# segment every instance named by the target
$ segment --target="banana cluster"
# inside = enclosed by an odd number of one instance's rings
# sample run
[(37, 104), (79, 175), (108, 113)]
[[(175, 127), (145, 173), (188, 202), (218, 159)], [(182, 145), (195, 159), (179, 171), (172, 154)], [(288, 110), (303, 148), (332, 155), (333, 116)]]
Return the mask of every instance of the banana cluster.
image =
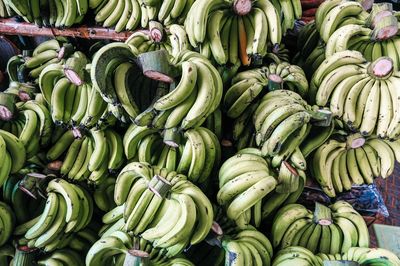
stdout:
[[(247, 1), (199, 0), (195, 2), (190, 10), (185, 22), (185, 28), (192, 46), (196, 47), (200, 46), (202, 54), (215, 60), (217, 64), (224, 65), (228, 63), (235, 64), (239, 62), (244, 65), (249, 65), (251, 61), (251, 56), (265, 56), (267, 52), (267, 46), (270, 41), (273, 44), (280, 43), (282, 38), (281, 16), (276, 6), (268, 0), (261, 0), (253, 3), (249, 0)], [(298, 7), (301, 15), (301, 8), (300, 1), (294, 1), (287, 0), (281, 1), (281, 5), (286, 5), (282, 10), (285, 14), (284, 30), (289, 23), (294, 22), (294, 17), (292, 6), (292, 2)]]
[[(350, 189), (353, 184), (361, 185), (362, 184), (373, 184), (374, 178), (381, 177), (386, 178), (392, 174), (394, 170), (395, 162), (399, 160), (400, 142), (396, 141), (391, 142), (372, 137), (365, 140), (361, 139), (349, 140), (343, 142), (331, 139), (320, 146), (315, 152), (312, 157), (312, 163), (310, 167), (312, 175), (327, 195), (334, 198), (336, 194)], [(356, 145), (354, 144), (361, 140), (360, 144)]]
[(179, 55), (179, 53), (185, 50), (191, 50), (191, 47), (189, 43), (188, 38), (183, 26), (176, 24), (170, 25), (169, 27), (165, 28), (159, 23), (152, 21), (151, 20), (148, 30), (142, 30), (134, 32), (127, 40), (125, 43), (129, 45), (136, 55), (143, 53), (162, 49), (167, 51), (173, 58)]
[(200, 189), (187, 180), (185, 176), (174, 171), (169, 171), (165, 168), (153, 167), (145, 163), (134, 162), (126, 165), (121, 171), (117, 179), (114, 192), (114, 200), (117, 206), (103, 216), (104, 227), (100, 234), (105, 237), (118, 230), (122, 230), (126, 232), (131, 232), (136, 235), (140, 234), (145, 239), (151, 242), (154, 247), (166, 249), (169, 258), (178, 254), (190, 244), (195, 245), (206, 237), (211, 227), (213, 220), (213, 210), (210, 202)]
[(75, 130), (67, 130), (47, 152), (47, 160), (52, 161), (63, 159), (63, 162), (60, 170), (60, 174), (67, 177), (72, 180), (83, 181), (87, 181), (90, 183), (99, 184), (105, 181), (109, 175), (109, 172), (114, 172), (118, 170), (125, 161), (121, 136), (111, 129), (99, 130), (93, 129), (86, 135), (82, 135)]
[(282, 163), (277, 173), (272, 169), (269, 162), (261, 156), (261, 151), (254, 148), (247, 148), (240, 151), (234, 156), (225, 161), (220, 169), (219, 176), (219, 190), (217, 196), (218, 203), (226, 209), (227, 217), (235, 221), (238, 226), (242, 228), (249, 224), (259, 227), (262, 221), (269, 217), (282, 205), (286, 205), (296, 202), (304, 187), (306, 177), (304, 171), (297, 171), (288, 163)]
[(0, 201), (0, 232), (1, 230), (0, 239), (0, 246), (2, 246), (7, 242), (11, 235), (12, 235), (15, 224), (15, 217), (13, 212), (10, 206), (5, 203)]
[(329, 254), (334, 254), (347, 252), (352, 247), (369, 247), (369, 234), (368, 229), (364, 220), (360, 214), (354, 210), (350, 204), (344, 201), (338, 201), (328, 207), (321, 204), (317, 203), (314, 213), (299, 204), (289, 204), (280, 209), (275, 215), (271, 230), (272, 240), (273, 247), (282, 249), (293, 246), (298, 246), (305, 247), (313, 253), (319, 252)]
[(311, 108), (302, 98), (299, 94), (288, 90), (276, 90), (268, 93), (262, 98), (259, 105), (253, 115), (253, 122), (256, 134), (256, 144), (261, 148), (263, 156), (276, 157), (275, 161), (279, 162), (290, 156), (297, 147), (307, 135), (310, 128), (310, 121), (312, 117), (310, 113)]
[[(162, 119), (159, 123), (164, 128), (168, 129), (178, 127), (184, 130), (201, 126), (206, 120), (210, 116), (217, 110), (221, 101), (223, 92), (223, 86), (221, 77), (216, 68), (210, 63), (208, 59), (196, 52), (184, 51), (172, 61), (172, 65), (176, 67), (180, 73), (181, 77), (176, 87), (157, 99), (146, 111), (142, 113), (135, 119), (135, 123), (141, 126), (147, 126), (154, 125), (158, 120)], [(174, 82), (169, 86), (175, 86)]]
[(78, 24), (82, 22), (88, 10), (89, 6), (88, 0), (81, 0), (61, 1), (51, 0), (47, 1), (31, 0), (26, 1), (12, 0), (4, 0), (5, 4), (9, 6), (15, 13), (23, 18), (26, 22), (35, 23), (38, 27), (47, 26), (47, 27), (52, 26), (59, 28), (70, 27), (74, 24)]
[(348, 50), (355, 50), (359, 51), (370, 61), (376, 60), (380, 57), (384, 56), (388, 56), (392, 58), (396, 69), (400, 67), (398, 58), (399, 56), (398, 47), (400, 43), (400, 39), (397, 34), (399, 27), (398, 22), (398, 18), (393, 10), (392, 5), (388, 3), (378, 3), (373, 5), (370, 12), (365, 11), (360, 3), (353, 1), (328, 1), (322, 4), (318, 9), (315, 22), (321, 38), (326, 44), (326, 56), (330, 56), (337, 52)]
[(163, 133), (163, 137), (160, 133), (146, 127), (140, 127), (132, 124), (127, 131), (123, 141), (125, 154), (127, 158), (150, 164), (186, 175), (190, 181), (198, 184), (207, 183), (212, 172), (219, 166), (221, 158), (221, 149), (219, 141), (216, 135), (209, 129), (202, 127), (188, 130), (183, 133), (175, 132), (171, 133), (177, 137), (168, 139), (168, 131)]
[[(51, 117), (50, 112), (46, 106), (34, 100), (31, 100), (26, 102), (18, 102), (16, 105), (16, 109), (12, 119), (9, 121), (5, 121), (1, 126), (2, 129), (11, 133), (18, 138), (20, 142), (24, 145), (27, 159), (31, 158), (38, 153), (41, 147), (46, 147), (50, 142), (53, 130), (53, 123)], [(4, 99), (4, 97), (9, 97), (9, 95), (5, 95), (5, 93), (0, 93), (0, 99)]]
[(114, 199), (114, 191), (116, 179), (113, 177), (107, 177), (105, 180), (98, 185), (93, 193), (93, 197), (95, 205), (101, 210), (105, 212), (107, 212), (114, 208), (116, 206), (113, 199)]
[(39, 259), (37, 263), (38, 263), (39, 266), (52, 265), (66, 266), (70, 265), (85, 266), (84, 262), (82, 258), (78, 252), (70, 249), (61, 249), (55, 251), (44, 257)]
[(315, 96), (315, 103), (321, 106), (329, 106), (330, 110), (334, 116), (342, 119), (351, 130), (358, 131), (364, 136), (376, 135), (381, 138), (394, 140), (398, 138), (400, 133), (397, 88), (400, 83), (400, 73), (394, 70), (393, 61), (388, 57), (381, 57), (373, 62), (367, 62), (365, 58), (358, 52), (354, 51), (343, 51), (335, 54), (324, 61), (314, 74), (311, 83), (311, 94)]
[(41, 215), (31, 221), (32, 225), (28, 229), (24, 235), (28, 242), (29, 247), (43, 248), (45, 251), (49, 252), (59, 248), (60, 243), (64, 241), (71, 233), (80, 231), (88, 225), (92, 218), (93, 210), (93, 205), (92, 198), (86, 190), (74, 184), (69, 183), (62, 179), (53, 179), (48, 183), (47, 190), (48, 197), (45, 206)]
[(0, 185), (1, 187), (8, 178), (10, 173), (16, 173), (24, 166), (26, 159), (26, 152), (25, 147), (21, 140), (13, 134), (3, 130), (0, 130), (0, 153), (4, 156), (0, 163), (1, 167), (0, 168)]
[(256, 68), (238, 73), (232, 80), (232, 86), (225, 92), (223, 104), (227, 111), (227, 116), (233, 118), (237, 118), (246, 111), (250, 104), (265, 93), (266, 88), (270, 91), (280, 89), (285, 89), (295, 91), (304, 98), (307, 94), (309, 85), (303, 70), (299, 67), (285, 62), (280, 63), (272, 63), (267, 67)]
[(399, 258), (389, 250), (378, 248), (354, 247), (349, 248), (348, 252), (333, 254), (328, 254), (320, 253), (315, 255), (309, 250), (303, 247), (297, 246), (293, 246), (280, 250), (277, 254), (272, 264), (274, 266), (280, 266), (296, 264), (299, 265), (305, 265), (320, 266), (324, 265), (324, 261), (345, 261), (356, 262), (360, 265), (369, 265), (373, 266), (384, 265), (396, 265), (400, 264)]
[(232, 236), (226, 237), (222, 242), (222, 246), (226, 253), (225, 256), (225, 265), (270, 265), (273, 257), (273, 249), (271, 244), (269, 240), (265, 235), (258, 231), (253, 228), (248, 228), (250, 229), (245, 229)]
[(107, 236), (104, 236), (95, 243), (90, 249), (86, 257), (86, 265), (89, 266), (96, 265), (103, 266), (110, 265), (111, 261), (115, 260), (115, 265), (122, 265), (126, 262), (139, 262), (146, 263), (150, 262), (150, 265), (170, 266), (174, 265), (193, 266), (193, 264), (182, 256), (178, 258), (173, 258), (169, 259), (167, 253), (165, 253), (163, 249), (154, 248), (149, 241), (141, 237), (131, 235), (131, 234), (121, 231), (116, 231)]
[(315, 23), (322, 40), (327, 43), (330, 37), (336, 30), (344, 26), (352, 24), (355, 25), (363, 25), (368, 17), (369, 16), (368, 12), (364, 10), (363, 6), (357, 1), (350, 1), (336, 0), (334, 1), (327, 1), (321, 4), (318, 9), (315, 15)]
[(103, 0), (89, 0), (89, 7), (95, 11), (95, 21), (102, 24), (105, 27), (114, 27), (117, 32), (125, 30), (131, 31), (136, 29), (139, 27), (145, 28), (153, 21), (158, 21), (166, 25), (170, 25), (176, 23), (183, 24), (184, 21), (190, 9), (194, 2), (194, 0), (170, 0), (166, 1), (156, 0), (124, 0), (120, 1), (116, 0), (109, 1)]

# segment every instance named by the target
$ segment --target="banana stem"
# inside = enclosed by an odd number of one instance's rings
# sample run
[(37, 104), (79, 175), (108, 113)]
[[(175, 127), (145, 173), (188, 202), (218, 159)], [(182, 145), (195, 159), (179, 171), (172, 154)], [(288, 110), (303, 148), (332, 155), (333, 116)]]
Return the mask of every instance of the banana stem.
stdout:
[(69, 56), (73, 54), (74, 50), (75, 50), (72, 44), (68, 43), (64, 43), (63, 45), (58, 52), (58, 59), (60, 60), (64, 58), (68, 58)]
[(30, 249), (29, 247), (25, 246), (18, 246), (16, 249), (14, 258), (13, 265), (24, 266), (31, 266), (35, 265), (35, 259), (37, 252), (38, 249)]
[(368, 69), (368, 73), (373, 76), (379, 78), (383, 78), (389, 76), (393, 71), (394, 67), (392, 59), (388, 57), (380, 57), (369, 65)]
[(138, 60), (141, 67), (144, 75), (149, 78), (155, 80), (161, 81), (167, 83), (173, 83), (174, 81), (173, 77), (174, 69), (169, 63), (167, 52), (164, 50), (155, 51), (144, 53), (139, 55)]
[(20, 99), (20, 100), (25, 102), (30, 100), (34, 99), (36, 91), (36, 88), (32, 86), (30, 86), (26, 84), (21, 85), (18, 92), (18, 96)]
[(390, 15), (384, 17), (377, 21), (373, 20), (375, 21), (375, 26), (373, 31), (372, 32), (372, 40), (376, 40), (380, 41), (389, 39), (397, 35), (398, 29), (398, 22), (396, 17), (392, 15)]
[(321, 109), (316, 111), (307, 110), (306, 112), (307, 112), (311, 115), (311, 119), (313, 123), (313, 125), (324, 127), (328, 127), (331, 125), (332, 121), (332, 113), (328, 110)]
[(181, 136), (178, 130), (178, 128), (169, 128), (171, 129), (166, 129), (165, 131), (163, 140), (166, 145), (177, 148), (178, 146), (179, 148), (179, 144), (181, 137)]
[(275, 74), (272, 74), (268, 76), (268, 87), (269, 91), (279, 90), (282, 89), (283, 85), (283, 80), (280, 76)]
[(161, 198), (165, 198), (167, 194), (170, 190), (172, 186), (172, 184), (164, 178), (158, 175), (155, 175), (149, 183), (148, 188), (157, 196)]
[(326, 226), (332, 224), (332, 215), (331, 210), (327, 207), (317, 202), (316, 201), (314, 215), (313, 219), (314, 223), (315, 223)]
[(0, 93), (0, 120), (7, 121), (9, 121), (13, 118), (15, 110), (15, 103), (16, 99), (15, 95), (6, 93)]
[(242, 16), (246, 15), (250, 12), (252, 8), (252, 4), (251, 0), (235, 0), (233, 4), (233, 9), (236, 14), (240, 16)]
[(150, 257), (148, 253), (140, 250), (129, 250), (127, 251), (123, 266), (145, 266), (150, 265)]
[(214, 246), (222, 247), (222, 238), (224, 234), (223, 230), (219, 224), (217, 222), (213, 221), (211, 229), (205, 239), (205, 240), (209, 245)]
[[(64, 73), (67, 78), (74, 84), (78, 86), (81, 86), (84, 82), (84, 70), (86, 66), (87, 62), (86, 56), (82, 56), (78, 54), (76, 57), (72, 57), (67, 60), (64, 66)], [(78, 53), (77, 51), (74, 55)]]
[(353, 149), (355, 149), (361, 147), (365, 144), (365, 139), (360, 133), (356, 133), (349, 136), (348, 136), (346, 141), (347, 143), (347, 147)]
[(154, 42), (158, 43), (162, 41), (164, 38), (164, 28), (162, 24), (156, 21), (151, 21), (149, 22), (150, 36)]

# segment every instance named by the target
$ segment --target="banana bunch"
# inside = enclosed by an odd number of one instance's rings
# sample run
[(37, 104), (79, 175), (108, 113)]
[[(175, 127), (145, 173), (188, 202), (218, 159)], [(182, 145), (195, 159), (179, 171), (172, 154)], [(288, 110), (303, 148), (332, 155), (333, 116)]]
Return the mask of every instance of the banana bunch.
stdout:
[(134, 52), (136, 56), (142, 53), (149, 52), (162, 49), (167, 51), (170, 56), (174, 57), (178, 56), (180, 52), (187, 50), (191, 50), (187, 35), (182, 25), (175, 24), (168, 26), (170, 27), (165, 28), (159, 23), (151, 20), (149, 25), (148, 30), (142, 30), (134, 32), (127, 40), (125, 43), (129, 45)]
[(358, 1), (339, 0), (324, 1), (319, 7), (315, 15), (315, 24), (321, 38), (326, 44), (330, 37), (335, 31), (344, 26), (349, 25), (365, 25), (367, 19), (369, 14)]
[(39, 152), (41, 147), (46, 147), (50, 142), (53, 130), (53, 123), (51, 117), (50, 112), (46, 106), (34, 100), (29, 100), (31, 101), (17, 103), (17, 113), (12, 121), (7, 121), (0, 127), (4, 130), (9, 132), (18, 137), (25, 147), (27, 159), (31, 158)]
[[(42, 43), (34, 49), (32, 56), (25, 58), (24, 64), (19, 67), (17, 73), (19, 81), (34, 80), (38, 79), (42, 72), (47, 66), (52, 65), (57, 65), (61, 66), (65, 63), (65, 59), (69, 57), (73, 53), (73, 49), (72, 45), (68, 43), (61, 39), (52, 39)], [(11, 66), (10, 64), (11, 69), (15, 69), (14, 65), (20, 63), (17, 61), (12, 61)]]
[(1, 230), (0, 239), (0, 246), (3, 246), (9, 239), (13, 232), (14, 227), (15, 223), (15, 216), (10, 206), (5, 203), (1, 201), (0, 202), (0, 232)]
[(271, 266), (280, 266), (296, 264), (318, 266), (323, 266), (325, 261), (348, 261), (357, 262), (360, 266), (372, 265), (370, 266), (387, 265), (396, 265), (400, 264), (398, 257), (390, 251), (381, 248), (351, 247), (346, 253), (330, 254), (319, 253), (315, 255), (309, 250), (303, 247), (297, 246), (292, 246), (280, 250), (277, 254)]
[(150, 164), (186, 175), (190, 181), (199, 184), (206, 183), (211, 174), (219, 165), (221, 158), (221, 148), (218, 139), (214, 133), (208, 129), (203, 127), (188, 130), (182, 134), (178, 132), (172, 132), (174, 136), (169, 139), (168, 135), (168, 131), (163, 133), (164, 137), (159, 133), (145, 127), (140, 127), (133, 124), (128, 128), (127, 135), (124, 136), (124, 148), (127, 158)]
[(36, 263), (40, 266), (54, 265), (65, 266), (72, 265), (83, 266), (85, 265), (80, 254), (76, 251), (68, 249), (61, 249), (53, 252), (41, 258)]
[(336, 54), (326, 59), (314, 74), (311, 83), (311, 94), (315, 96), (315, 101), (318, 106), (328, 106), (333, 115), (342, 119), (351, 130), (358, 131), (364, 136), (369, 136), (374, 134), (381, 138), (394, 140), (398, 138), (400, 133), (400, 128), (398, 125), (398, 106), (396, 90), (400, 83), (400, 72), (394, 70), (393, 61), (388, 57), (381, 57), (373, 62), (367, 62), (359, 52), (353, 51), (343, 51)]
[(14, 14), (13, 10), (7, 5), (5, 0), (0, 0), (0, 16), (1, 18), (5, 18), (13, 16)]
[(48, 197), (42, 213), (38, 218), (33, 219), (31, 227), (25, 232), (24, 236), (28, 241), (28, 247), (43, 248), (47, 253), (67, 244), (67, 240), (70, 233), (80, 231), (88, 225), (92, 218), (93, 210), (93, 202), (91, 197), (87, 191), (77, 185), (68, 182), (62, 179), (54, 179), (49, 182), (46, 190)]
[(304, 265), (317, 266), (323, 266), (323, 261), (320, 257), (316, 255), (306, 248), (299, 246), (291, 246), (279, 250), (276, 255), (271, 265), (274, 266)]
[(24, 166), (26, 159), (26, 152), (25, 147), (21, 140), (13, 134), (6, 131), (0, 129), (0, 154), (2, 154), (3, 158), (0, 162), (0, 187), (5, 183), (8, 178), (10, 173), (16, 173)]
[(70, 27), (74, 24), (78, 24), (82, 22), (89, 7), (88, 0), (59, 1), (53, 0), (46, 1), (32, 0), (25, 1), (13, 0), (4, 0), (5, 4), (9, 6), (15, 13), (23, 18), (27, 22), (34, 23), (38, 26), (53, 26), (60, 28)]
[(15, 255), (15, 249), (13, 246), (9, 245), (2, 245), (0, 248), (0, 261), (1, 265), (10, 265), (12, 262), (12, 260)]
[(225, 92), (223, 103), (229, 117), (234, 118), (238, 118), (248, 107), (256, 99), (265, 94), (265, 88), (270, 91), (281, 89), (285, 89), (297, 92), (299, 94), (303, 97), (307, 96), (309, 86), (303, 70), (300, 67), (283, 62), (278, 64), (272, 63), (267, 67), (256, 68), (238, 73), (232, 80), (232, 86)]
[(172, 65), (176, 67), (181, 74), (178, 84), (172, 83), (170, 86), (170, 91), (162, 96), (155, 99), (155, 102), (135, 119), (136, 124), (142, 126), (153, 126), (158, 124), (160, 129), (168, 129), (178, 127), (183, 130), (199, 127), (206, 121), (207, 117), (211, 116), (216, 111), (220, 104), (223, 92), (223, 86), (221, 76), (215, 67), (203, 56), (195, 52), (188, 51), (184, 51), (172, 61)]
[(112, 124), (116, 121), (114, 113), (114, 106), (109, 106), (103, 99), (100, 93), (94, 88), (90, 82), (85, 82), (80, 85), (72, 82), (68, 76), (76, 74), (72, 80), (81, 81), (79, 76), (73, 69), (67, 68), (67, 65), (51, 64), (43, 69), (39, 78), (39, 85), (43, 96), (45, 100), (51, 107), (51, 116), (54, 122), (58, 125), (64, 125), (68, 127), (75, 127), (90, 128), (94, 127), (107, 126), (107, 123)]
[[(197, 0), (193, 5), (189, 12), (185, 22), (185, 27), (190, 42), (193, 47), (200, 47), (201, 53), (208, 58), (213, 58), (217, 64), (224, 65), (228, 63), (235, 64), (239, 62), (243, 65), (250, 65), (252, 56), (261, 57), (266, 56), (268, 43), (276, 44), (281, 42), (282, 36), (281, 16), (276, 6), (272, 5), (274, 1), (264, 0), (253, 2), (250, 0), (232, 0), (228, 1), (220, 0)], [(290, 6), (289, 12), (292, 12), (292, 3), (288, 0), (284, 0), (285, 10)], [(299, 6), (301, 1), (292, 1), (298, 3)], [(290, 20), (293, 18), (285, 17)], [(300, 7), (300, 16), (301, 14), (301, 5)]]
[(288, 48), (282, 43), (280, 44), (278, 44), (270, 45), (267, 50), (270, 51), (266, 54), (265, 58), (270, 60), (275, 63), (288, 62), (290, 61), (290, 52)]
[(352, 184), (372, 184), (374, 179), (380, 176), (386, 178), (392, 174), (394, 170), (395, 162), (400, 159), (400, 141), (391, 142), (372, 137), (365, 140), (356, 136), (355, 138), (349, 137), (347, 141), (343, 142), (331, 139), (320, 146), (315, 152), (310, 160), (310, 167), (312, 175), (319, 184), (324, 192), (330, 197), (335, 197), (337, 193), (351, 189)]
[[(113, 265), (120, 266), (124, 265), (124, 261), (131, 261), (141, 262), (148, 259), (151, 265), (171, 265), (168, 263), (178, 259), (172, 259), (168, 260), (167, 254), (165, 250), (156, 248), (153, 247), (150, 242), (141, 237), (131, 235), (123, 231), (116, 231), (108, 235), (103, 237), (93, 244), (86, 256), (86, 266), (103, 266)], [(191, 264), (182, 264), (185, 265), (193, 265)]]
[(226, 237), (222, 241), (222, 246), (226, 253), (225, 256), (225, 265), (236, 265), (240, 266), (251, 265), (270, 265), (273, 257), (273, 249), (271, 244), (269, 240), (265, 235), (258, 231), (253, 228), (249, 227), (248, 229), (245, 229), (232, 236)]
[(257, 146), (261, 147), (262, 155), (265, 156), (273, 157), (274, 168), (283, 160), (289, 157), (307, 135), (311, 127), (309, 123), (312, 117), (311, 108), (302, 98), (299, 94), (288, 90), (276, 90), (268, 93), (262, 98), (259, 105), (253, 115), (253, 122), (256, 133), (256, 142)]
[(293, 246), (298, 246), (305, 247), (313, 253), (319, 252), (329, 254), (334, 254), (347, 252), (352, 247), (369, 247), (369, 233), (365, 222), (361, 215), (348, 203), (344, 201), (338, 201), (329, 207), (329, 208), (317, 202), (314, 213), (299, 204), (290, 204), (285, 206), (278, 211), (273, 221), (271, 231), (273, 247), (282, 249)]
[(280, 206), (296, 202), (304, 187), (306, 177), (303, 171), (297, 171), (287, 162), (281, 164), (277, 173), (271, 168), (270, 163), (261, 156), (261, 151), (254, 148), (247, 148), (240, 151), (234, 156), (225, 161), (220, 169), (219, 176), (219, 190), (217, 196), (218, 203), (225, 207), (228, 218), (234, 220), (238, 226), (242, 228), (249, 224), (259, 227), (261, 222), (273, 214)]
[(282, 19), (282, 32), (286, 33), (289, 30), (293, 29), (295, 26), (295, 21), (300, 19), (302, 16), (303, 11), (302, 8), (301, 1), (299, 0), (285, 0), (281, 1), (271, 1), (271, 2), (276, 8), (281, 15)]
[(152, 242), (153, 247), (166, 249), (169, 258), (182, 252), (189, 244), (193, 245), (200, 242), (207, 236), (213, 221), (213, 210), (210, 202), (200, 189), (187, 180), (185, 176), (174, 171), (169, 171), (165, 168), (161, 168), (144, 163), (133, 162), (125, 166), (121, 171), (117, 179), (114, 192), (114, 201), (118, 206), (103, 216), (104, 228), (101, 233), (104, 238), (117, 230), (131, 231), (136, 235), (140, 234), (142, 238)]
[(109, 211), (115, 207), (114, 198), (114, 190), (116, 179), (113, 177), (108, 177), (96, 187), (93, 193), (93, 196), (94, 202), (99, 209), (105, 212)]
[(72, 180), (83, 181), (87, 180), (90, 183), (100, 184), (108, 178), (110, 172), (117, 171), (123, 164), (125, 160), (121, 136), (111, 129), (102, 130), (92, 129), (88, 135), (83, 135), (75, 130), (67, 130), (52, 147), (47, 151), (47, 159), (50, 161), (58, 160), (63, 158), (62, 166), (60, 170), (60, 174)]
[(346, 253), (342, 254), (334, 254), (336, 255), (328, 254), (316, 254), (322, 261), (331, 260), (345, 260), (358, 262), (361, 266), (368, 265), (374, 266), (381, 265), (400, 265), (400, 261), (397, 255), (388, 250), (381, 248), (351, 247)]

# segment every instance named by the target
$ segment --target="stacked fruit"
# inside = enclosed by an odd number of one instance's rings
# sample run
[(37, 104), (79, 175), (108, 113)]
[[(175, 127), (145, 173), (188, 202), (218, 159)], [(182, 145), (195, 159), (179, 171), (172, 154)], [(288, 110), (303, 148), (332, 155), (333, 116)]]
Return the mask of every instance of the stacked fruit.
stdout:
[(274, 266), (295, 265), (293, 264), (321, 266), (330, 261), (334, 262), (341, 261), (355, 262), (363, 266), (369, 265), (373, 266), (384, 265), (400, 265), (400, 259), (393, 253), (387, 250), (379, 248), (368, 248), (352, 247), (346, 253), (330, 254), (326, 254), (320, 253), (316, 255), (309, 250), (305, 248), (297, 246), (293, 246), (280, 250), (272, 264)]
[(318, 252), (330, 254), (334, 254), (346, 252), (352, 247), (369, 247), (369, 232), (364, 220), (360, 214), (354, 210), (352, 206), (348, 203), (343, 201), (338, 201), (329, 207), (316, 203), (315, 213), (313, 213), (300, 204), (293, 204), (287, 205), (279, 210), (274, 219), (271, 231), (272, 237), (272, 246), (277, 247), (284, 248), (292, 246), (300, 246), (305, 247), (314, 253)]

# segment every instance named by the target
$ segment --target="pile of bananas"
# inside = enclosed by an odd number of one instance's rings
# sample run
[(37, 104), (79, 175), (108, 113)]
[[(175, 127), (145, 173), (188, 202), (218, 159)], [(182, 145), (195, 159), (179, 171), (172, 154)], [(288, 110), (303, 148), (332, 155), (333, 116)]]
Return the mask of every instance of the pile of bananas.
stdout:
[(128, 160), (135, 158), (135, 160), (153, 165), (186, 175), (191, 182), (198, 183), (207, 183), (211, 174), (217, 170), (216, 166), (219, 166), (221, 158), (221, 149), (219, 141), (216, 135), (209, 129), (202, 127), (188, 130), (182, 134), (172, 130), (172, 136), (168, 136), (169, 130), (162, 135), (155, 130), (144, 127), (137, 126), (133, 123), (128, 129), (124, 137), (123, 142), (125, 154)]
[(273, 222), (271, 231), (272, 239), (272, 245), (275, 247), (285, 248), (293, 246), (298, 246), (305, 247), (313, 253), (319, 252), (329, 254), (334, 254), (346, 252), (352, 247), (369, 247), (369, 232), (364, 220), (360, 214), (354, 210), (352, 206), (348, 203), (343, 201), (338, 201), (329, 207), (316, 203), (315, 213), (313, 213), (300, 204), (293, 204), (287, 205), (280, 209), (276, 214)]
[(394, 172), (395, 161), (400, 162), (400, 103), (397, 91), (400, 84), (398, 42), (399, 13), (386, 3), (367, 6), (369, 1), (327, 0), (316, 11), (316, 20), (307, 25), (294, 21), (302, 16), (301, 0), (69, 0), (65, 1), (47, 0), (0, 0), (0, 17), (3, 9), (3, 2), (20, 16), (39, 25), (68, 27), (89, 17), (88, 10), (96, 22), (117, 31), (136, 30), (123, 42), (84, 43), (61, 38), (46, 40), (34, 49), (12, 57), (6, 66), (10, 83), (0, 94), (0, 264), (26, 266), (24, 260), (43, 265), (158, 265), (162, 266), (195, 265), (323, 265), (325, 260), (353, 260), (366, 265), (400, 265), (398, 258), (388, 251), (369, 248), (369, 234), (363, 218), (350, 204), (343, 201), (332, 201), (330, 207), (317, 203), (313, 212), (297, 202), (306, 186), (316, 184), (328, 198), (352, 189), (353, 185), (372, 184), (377, 177), (386, 178)]
[(373, 266), (382, 265), (400, 265), (400, 260), (396, 255), (390, 251), (379, 248), (371, 248), (351, 247), (346, 253), (328, 254), (320, 253), (316, 255), (306, 248), (298, 246), (293, 246), (280, 250), (272, 263), (273, 266), (295, 265), (302, 265), (323, 266), (325, 261), (333, 261), (331, 262), (342, 261), (357, 262), (358, 265), (365, 266), (369, 265)]
[(395, 164), (400, 158), (398, 153), (399, 149), (399, 141), (386, 141), (376, 138), (358, 139), (362, 143), (357, 143), (357, 135), (348, 136), (348, 140), (343, 142), (331, 139), (320, 146), (312, 156), (312, 164), (310, 168), (312, 175), (326, 194), (331, 197), (335, 197), (336, 194), (347, 190), (351, 190), (352, 185), (372, 184), (375, 178), (379, 177), (386, 178), (390, 176), (394, 170)]
[(80, 24), (84, 19), (89, 7), (88, 0), (59, 1), (53, 0), (46, 1), (32, 0), (23, 1), (15, 0), (4, 0), (5, 4), (11, 8), (17, 15), (21, 17), (27, 22), (34, 23), (40, 27), (44, 26), (49, 27), (51, 26), (59, 28), (70, 27), (75, 24)]

